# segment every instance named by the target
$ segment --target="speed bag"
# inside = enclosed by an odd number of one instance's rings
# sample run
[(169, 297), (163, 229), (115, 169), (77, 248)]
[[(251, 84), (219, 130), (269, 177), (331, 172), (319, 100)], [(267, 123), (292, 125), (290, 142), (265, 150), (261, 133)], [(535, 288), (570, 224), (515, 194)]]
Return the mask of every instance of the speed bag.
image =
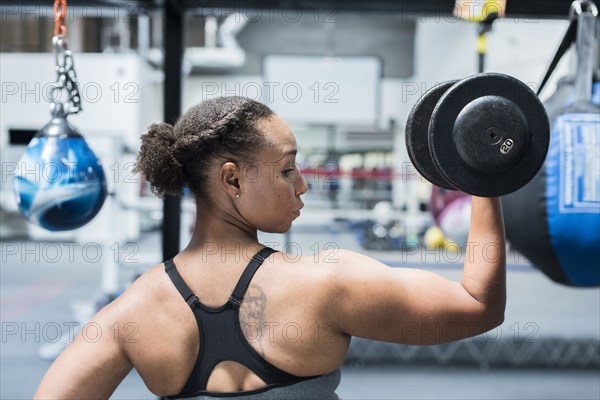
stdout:
[(106, 180), (101, 163), (77, 129), (67, 121), (65, 116), (55, 116), (30, 142), (19, 163), (19, 170), (13, 182), (13, 187), (19, 211), (28, 221), (51, 231), (65, 231), (79, 228), (91, 221), (100, 210), (107, 196)]
[(533, 180), (516, 192), (502, 198), (505, 220), (506, 234), (511, 246), (522, 254), (537, 268), (554, 281), (566, 285), (580, 287), (600, 286), (600, 110), (598, 98), (600, 83), (594, 83), (593, 88), (592, 104), (579, 111), (573, 107), (555, 117), (552, 122), (549, 150), (544, 166)]

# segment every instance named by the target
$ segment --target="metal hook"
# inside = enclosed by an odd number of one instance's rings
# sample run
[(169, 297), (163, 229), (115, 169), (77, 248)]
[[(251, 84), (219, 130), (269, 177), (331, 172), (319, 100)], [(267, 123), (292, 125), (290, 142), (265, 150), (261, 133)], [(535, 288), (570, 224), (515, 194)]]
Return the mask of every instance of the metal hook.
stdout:
[(594, 2), (585, 0), (577, 0), (572, 3), (570, 7), (569, 15), (569, 19), (574, 19), (574, 17), (580, 15), (584, 12), (590, 12), (594, 17), (598, 16), (598, 9)]
[[(55, 62), (57, 67), (65, 67), (65, 57), (67, 50), (65, 41), (62, 34), (60, 34), (53, 37), (52, 41), (55, 57)], [(62, 60), (61, 58), (62, 55)]]

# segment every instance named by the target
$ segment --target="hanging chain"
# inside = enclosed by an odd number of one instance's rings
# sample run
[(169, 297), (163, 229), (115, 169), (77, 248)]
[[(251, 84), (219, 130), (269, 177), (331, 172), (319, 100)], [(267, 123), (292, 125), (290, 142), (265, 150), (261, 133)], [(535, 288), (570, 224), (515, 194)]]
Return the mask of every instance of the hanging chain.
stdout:
[[(79, 84), (74, 67), (72, 52), (67, 49), (66, 40), (66, 29), (65, 22), (67, 10), (67, 4), (66, 0), (54, 0), (55, 25), (54, 36), (52, 42), (55, 55), (55, 68), (57, 75), (57, 79), (55, 84), (52, 89), (52, 98), (55, 100), (51, 107), (53, 114), (59, 114), (66, 115), (78, 113), (82, 109), (81, 104), (81, 97), (79, 91)], [(63, 91), (65, 89), (68, 98), (66, 102), (59, 102)]]
[[(61, 112), (66, 115), (78, 113), (82, 109), (81, 102), (81, 97), (79, 91), (79, 82), (75, 71), (73, 58), (71, 51), (67, 49), (65, 39), (62, 34), (53, 37), (53, 44), (55, 55), (55, 69), (57, 73), (57, 79), (55, 84), (52, 89), (52, 98), (56, 100), (53, 105), (53, 111)], [(68, 98), (66, 102), (60, 102), (63, 89), (66, 90)]]

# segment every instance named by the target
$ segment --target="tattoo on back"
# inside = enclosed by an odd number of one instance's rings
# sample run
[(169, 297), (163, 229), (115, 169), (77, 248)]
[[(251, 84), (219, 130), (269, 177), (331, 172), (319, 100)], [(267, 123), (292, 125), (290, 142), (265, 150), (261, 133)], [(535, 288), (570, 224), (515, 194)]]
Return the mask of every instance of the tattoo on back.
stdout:
[(265, 293), (259, 285), (255, 284), (251, 284), (248, 289), (241, 304), (239, 314), (242, 331), (247, 340), (251, 343), (258, 342), (260, 348), (259, 352), (262, 357), (265, 356), (262, 343), (266, 332), (266, 320), (265, 311), (267, 298)]

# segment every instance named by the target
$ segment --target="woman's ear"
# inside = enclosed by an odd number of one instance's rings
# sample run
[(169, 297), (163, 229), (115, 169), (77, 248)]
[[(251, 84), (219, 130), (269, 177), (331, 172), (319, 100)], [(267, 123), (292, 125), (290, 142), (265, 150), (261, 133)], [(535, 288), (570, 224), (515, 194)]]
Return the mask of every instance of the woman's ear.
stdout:
[(241, 171), (237, 164), (230, 162), (225, 162), (222, 166), (220, 170), (220, 180), (221, 186), (230, 196), (234, 198), (239, 197), (240, 193), (240, 189), (239, 180)]

